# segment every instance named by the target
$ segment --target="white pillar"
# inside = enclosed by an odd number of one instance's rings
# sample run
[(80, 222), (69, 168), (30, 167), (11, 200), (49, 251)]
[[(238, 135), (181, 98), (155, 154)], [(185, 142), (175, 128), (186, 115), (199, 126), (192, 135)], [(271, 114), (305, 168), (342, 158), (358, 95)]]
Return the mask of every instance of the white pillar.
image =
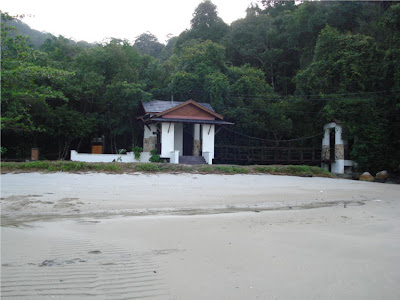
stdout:
[(324, 136), (322, 142), (322, 146), (328, 146), (329, 148), (330, 144), (330, 129), (328, 128), (327, 127), (324, 131)]
[(214, 157), (214, 147), (215, 129), (215, 125), (211, 124), (203, 124), (202, 127), (202, 148), (203, 156), (206, 152), (210, 153), (208, 155), (210, 159), (208, 160), (212, 160)]
[(331, 170), (332, 173), (340, 174), (344, 174), (344, 146), (344, 142), (342, 136), (342, 129), (341, 125), (336, 125), (335, 128), (335, 161), (336, 162), (332, 163)]
[(342, 126), (340, 125), (336, 125), (335, 130), (335, 145), (341, 144), (342, 146), (344, 143), (342, 136)]
[(174, 150), (176, 150), (183, 154), (183, 124), (181, 123), (174, 123)]
[(163, 122), (161, 128), (161, 155), (159, 155), (163, 158), (170, 158), (171, 152), (174, 151), (174, 123), (168, 122)]
[(170, 157), (170, 163), (174, 164), (178, 164), (179, 162), (179, 151), (175, 150), (171, 152)]

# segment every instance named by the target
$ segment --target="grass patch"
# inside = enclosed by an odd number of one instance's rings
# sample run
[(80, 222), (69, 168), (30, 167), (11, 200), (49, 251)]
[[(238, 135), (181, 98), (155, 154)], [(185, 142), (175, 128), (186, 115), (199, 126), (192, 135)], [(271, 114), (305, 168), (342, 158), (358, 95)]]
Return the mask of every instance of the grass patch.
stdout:
[(215, 170), (220, 173), (233, 174), (246, 174), (250, 172), (250, 171), (248, 168), (239, 166), (232, 165), (222, 166), (218, 166), (218, 165), (214, 167), (214, 171)]
[(68, 172), (91, 171), (118, 171), (122, 169), (121, 166), (116, 163), (90, 163), (84, 162), (62, 161), (33, 161), (29, 162), (5, 162), (1, 163), (2, 171), (27, 170), (25, 171), (38, 171), (61, 172), (59, 171)]
[(164, 165), (156, 163), (141, 163), (135, 165), (135, 169), (136, 171), (147, 172), (158, 172), (165, 171), (165, 169)]
[(199, 167), (198, 171), (201, 173), (208, 174), (208, 173), (217, 174), (246, 174), (251, 172), (251, 169), (248, 167), (232, 165), (205, 165), (207, 166), (203, 166)]
[(154, 173), (160, 172), (169, 173), (190, 173), (213, 174), (258, 174), (262, 173), (276, 175), (286, 175), (311, 177), (315, 176), (320, 177), (336, 177), (329, 172), (319, 167), (303, 165), (257, 165), (249, 166), (227, 165), (194, 165), (190, 166), (177, 164), (155, 163), (121, 163), (117, 162), (107, 163), (93, 163), (69, 161), (32, 161), (30, 162), (1, 162), (1, 169), (2, 173), (17, 171), (30, 172), (40, 171), (45, 172), (97, 172), (120, 173), (145, 172)]
[(302, 165), (270, 165), (266, 166), (253, 166), (253, 170), (258, 173), (262, 173), (282, 175), (308, 176), (313, 177), (311, 176), (328, 177), (334, 177), (330, 172), (323, 169), (319, 167), (314, 166)]

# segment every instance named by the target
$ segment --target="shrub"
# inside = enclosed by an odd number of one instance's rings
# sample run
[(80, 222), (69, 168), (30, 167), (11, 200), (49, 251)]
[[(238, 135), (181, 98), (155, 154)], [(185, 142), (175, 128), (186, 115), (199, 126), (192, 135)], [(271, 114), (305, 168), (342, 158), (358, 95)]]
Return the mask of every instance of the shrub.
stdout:
[(157, 150), (155, 149), (154, 149), (150, 151), (151, 155), (151, 157), (149, 159), (150, 162), (158, 163), (161, 162), (161, 159), (159, 154), (157, 154)]
[(140, 155), (143, 151), (143, 148), (138, 146), (136, 146), (132, 148), (132, 150), (134, 154), (135, 159), (138, 160), (140, 159)]

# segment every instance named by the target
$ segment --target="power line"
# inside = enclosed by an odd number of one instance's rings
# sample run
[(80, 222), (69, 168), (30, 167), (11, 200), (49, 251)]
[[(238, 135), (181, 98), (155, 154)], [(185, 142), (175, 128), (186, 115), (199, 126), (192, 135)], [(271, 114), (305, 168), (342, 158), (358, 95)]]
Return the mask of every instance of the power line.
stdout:
[(336, 98), (328, 98), (314, 99), (294, 98), (271, 98), (260, 96), (251, 96), (241, 95), (243, 96), (237, 95), (239, 96), (232, 96), (229, 98), (236, 99), (242, 98), (245, 99), (253, 100), (274, 101), (284, 101), (291, 102), (302, 101), (306, 102), (319, 101), (332, 101), (353, 100), (361, 100), (366, 101), (364, 100), (370, 101), (375, 99), (371, 98), (346, 98), (348, 99), (342, 98), (340, 99)]
[[(310, 114), (320, 114), (324, 112), (322, 111), (310, 111), (292, 110), (288, 110), (281, 108), (277, 108), (278, 111), (283, 112), (301, 113)], [(266, 112), (271, 112), (271, 110), (265, 109), (259, 109), (247, 107), (236, 107), (232, 109), (235, 110), (246, 110), (253, 111)], [(400, 113), (390, 112), (386, 113), (381, 115), (400, 115)], [(342, 112), (341, 115), (347, 114), (351, 114), (351, 112)]]

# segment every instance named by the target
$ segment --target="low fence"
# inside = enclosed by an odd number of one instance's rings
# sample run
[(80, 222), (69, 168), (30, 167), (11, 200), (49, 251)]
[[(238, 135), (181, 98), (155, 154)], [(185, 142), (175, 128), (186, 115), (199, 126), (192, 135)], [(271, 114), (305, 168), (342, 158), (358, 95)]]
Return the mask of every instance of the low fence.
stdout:
[(133, 152), (128, 152), (125, 154), (99, 154), (79, 153), (75, 150), (71, 150), (71, 161), (92, 162), (121, 162), (125, 163), (144, 162), (149, 162), (150, 154), (149, 152), (142, 152), (139, 160), (136, 160)]

